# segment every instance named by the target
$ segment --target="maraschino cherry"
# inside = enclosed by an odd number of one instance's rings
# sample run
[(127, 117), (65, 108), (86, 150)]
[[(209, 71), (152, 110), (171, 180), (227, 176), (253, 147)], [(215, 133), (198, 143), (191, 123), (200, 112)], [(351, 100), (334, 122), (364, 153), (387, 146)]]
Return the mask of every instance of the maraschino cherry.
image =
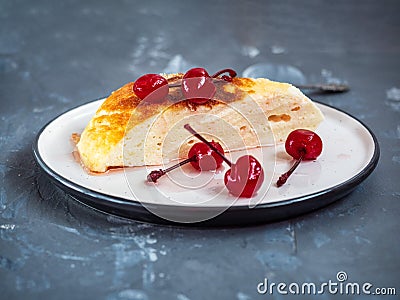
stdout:
[(138, 97), (143, 100), (146, 99), (147, 102), (159, 102), (163, 101), (168, 94), (169, 90), (168, 83), (166, 79), (160, 75), (156, 74), (147, 74), (138, 78), (134, 83), (133, 90)]
[(259, 190), (264, 180), (264, 174), (263, 169), (261, 165), (256, 158), (250, 155), (244, 155), (237, 160), (235, 164), (232, 164), (231, 169), (226, 172), (224, 178), (224, 182), (227, 188), (232, 195), (241, 197), (250, 198)]
[[(157, 182), (158, 179), (167, 173), (185, 164), (190, 163), (196, 170), (203, 171), (209, 171), (218, 169), (222, 165), (223, 159), (217, 154), (206, 144), (201, 142), (193, 145), (189, 151), (187, 159), (166, 169), (161, 169), (152, 171), (147, 177), (147, 182)], [(222, 146), (217, 142), (211, 140), (210, 144), (217, 149), (222, 153), (224, 153)]]
[[(223, 163), (223, 159), (214, 151), (206, 144), (202, 142), (198, 142), (193, 145), (189, 151), (188, 157), (192, 157), (194, 156), (198, 158), (189, 162), (195, 169), (202, 171), (209, 171), (218, 169)], [(220, 153), (224, 154), (224, 151), (222, 147), (219, 143), (212, 140), (210, 143), (217, 149), (218, 149)]]
[(285, 148), (287, 153), (293, 157), (296, 161), (290, 169), (285, 173), (280, 176), (277, 182), (277, 186), (279, 187), (285, 184), (290, 175), (294, 172), (302, 160), (314, 160), (321, 154), (323, 145), (320, 137), (315, 132), (305, 129), (298, 129), (291, 132), (288, 136), (285, 143)]
[(201, 68), (193, 68), (186, 72), (182, 79), (182, 92), (185, 98), (189, 100), (192, 104), (203, 104), (209, 101), (214, 95), (216, 91), (216, 87), (213, 83), (211, 78), (205, 69)]
[(192, 68), (185, 73), (182, 80), (182, 90), (183, 94), (191, 103), (196, 104), (204, 104), (210, 100), (215, 94), (216, 88), (211, 78), (216, 78), (224, 73), (228, 73), (228, 75), (224, 75), (220, 78), (226, 81), (231, 82), (233, 77), (234, 77), (238, 74), (234, 70), (230, 69), (224, 69), (219, 71), (211, 76), (208, 73), (204, 68)]
[(239, 158), (235, 164), (233, 164), (212, 144), (199, 134), (188, 124), (183, 127), (186, 129), (196, 137), (206, 144), (228, 164), (231, 168), (225, 173), (224, 182), (227, 188), (232, 195), (239, 197), (244, 197), (249, 198), (255, 195), (260, 188), (264, 180), (264, 172), (262, 167), (255, 157), (249, 155), (245, 155)]

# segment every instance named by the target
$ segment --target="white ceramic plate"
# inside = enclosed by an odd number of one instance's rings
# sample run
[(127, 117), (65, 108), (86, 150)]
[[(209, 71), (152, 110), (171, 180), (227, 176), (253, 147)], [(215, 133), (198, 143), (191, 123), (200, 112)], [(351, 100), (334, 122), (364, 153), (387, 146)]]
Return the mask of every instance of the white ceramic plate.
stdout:
[[(372, 172), (379, 160), (379, 148), (376, 138), (370, 130), (358, 120), (344, 112), (321, 103), (317, 103), (326, 118), (317, 131), (323, 140), (324, 146), (322, 154), (316, 161), (303, 162), (284, 186), (277, 188), (275, 184), (277, 178), (289, 168), (293, 162), (284, 149), (284, 145), (261, 150), (257, 149), (250, 153), (264, 162), (264, 168), (267, 174), (265, 184), (254, 199), (233, 199), (224, 188), (223, 179), (223, 171), (217, 174), (208, 173), (195, 179), (206, 182), (201, 188), (184, 188), (176, 184), (180, 175), (162, 178), (156, 186), (144, 183), (146, 176), (151, 168), (129, 168), (100, 175), (89, 175), (74, 158), (72, 154), (74, 147), (70, 139), (72, 132), (81, 133), (104, 99), (101, 99), (79, 106), (64, 113), (45, 125), (38, 135), (33, 147), (36, 160), (41, 168), (61, 187), (78, 200), (92, 207), (110, 213), (139, 220), (162, 223), (174, 222), (206, 225), (234, 225), (270, 221), (289, 217), (310, 211), (335, 201), (350, 192)], [(183, 168), (184, 172), (190, 172), (191, 168)], [(233, 159), (242, 154), (234, 153)]]

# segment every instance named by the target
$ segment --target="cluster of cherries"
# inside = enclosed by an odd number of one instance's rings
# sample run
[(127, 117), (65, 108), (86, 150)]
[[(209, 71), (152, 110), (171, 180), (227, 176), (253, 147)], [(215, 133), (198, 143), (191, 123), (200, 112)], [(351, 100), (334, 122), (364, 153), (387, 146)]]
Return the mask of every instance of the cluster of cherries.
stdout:
[[(229, 165), (230, 169), (225, 173), (224, 182), (229, 192), (233, 195), (239, 197), (252, 198), (260, 188), (264, 179), (264, 172), (262, 167), (256, 158), (250, 155), (241, 156), (234, 164), (228, 160), (224, 154), (224, 150), (220, 144), (213, 141), (209, 142), (192, 128), (188, 123), (184, 127), (202, 142), (193, 145), (189, 151), (187, 159), (167, 169), (161, 169), (153, 171), (147, 176), (148, 182), (156, 182), (160, 177), (173, 170), (185, 164), (190, 163), (196, 170), (203, 171), (209, 171), (218, 169), (224, 161)], [(298, 166), (302, 160), (314, 160), (322, 153), (322, 140), (317, 134), (309, 130), (303, 129), (297, 129), (290, 133), (285, 143), (285, 148), (288, 154), (292, 156), (296, 161), (288, 171), (280, 176), (277, 182), (278, 187), (283, 185)]]
[[(187, 159), (167, 169), (161, 169), (153, 171), (147, 176), (147, 181), (155, 183), (160, 177), (173, 170), (185, 164), (190, 163), (196, 170), (203, 171), (217, 170), (225, 160), (230, 168), (225, 174), (224, 179), (224, 183), (231, 194), (235, 196), (249, 198), (255, 195), (260, 188), (264, 179), (264, 172), (262, 167), (256, 158), (250, 155), (245, 155), (239, 158), (234, 164), (225, 157), (223, 147), (218, 143), (213, 141), (209, 142), (200, 135), (188, 123), (184, 127), (202, 142), (193, 145), (189, 151)], [(134, 84), (133, 90), (140, 99), (153, 103), (158, 103), (163, 101), (167, 97), (170, 87), (181, 87), (182, 91), (184, 97), (193, 104), (204, 104), (210, 100), (216, 93), (216, 88), (212, 79), (218, 78), (230, 82), (237, 74), (233, 69), (223, 69), (211, 76), (208, 73), (204, 68), (192, 68), (184, 74), (180, 84), (168, 84), (167, 79), (157, 74), (146, 74), (137, 79)], [(285, 173), (280, 176), (277, 182), (278, 187), (283, 185), (298, 166), (302, 160), (314, 160), (322, 153), (322, 142), (320, 137), (315, 133), (309, 130), (303, 129), (297, 129), (290, 133), (285, 143), (286, 152), (296, 160), (292, 167)]]
[(201, 142), (194, 144), (189, 151), (187, 159), (167, 169), (163, 170), (162, 169), (153, 171), (146, 177), (149, 182), (155, 182), (162, 176), (174, 169), (187, 163), (190, 163), (196, 170), (205, 171), (215, 170), (219, 168), (224, 161), (229, 165), (230, 169), (225, 173), (224, 182), (230, 193), (235, 196), (249, 198), (256, 194), (261, 186), (264, 179), (264, 172), (262, 167), (256, 158), (250, 155), (245, 155), (239, 158), (234, 164), (225, 157), (223, 147), (217, 142), (212, 141), (210, 142), (198, 133), (188, 124), (183, 127), (198, 138)]
[(169, 87), (174, 87), (181, 86), (183, 96), (193, 104), (203, 104), (209, 101), (215, 94), (216, 88), (212, 79), (219, 78), (230, 83), (237, 74), (233, 69), (224, 69), (219, 71), (211, 76), (208, 73), (204, 68), (193, 68), (185, 73), (180, 84), (173, 84), (169, 85), (167, 79), (160, 75), (156, 74), (147, 74), (140, 77), (134, 82), (133, 90), (139, 98), (148, 102), (157, 103), (161, 102), (165, 99), (169, 92)]

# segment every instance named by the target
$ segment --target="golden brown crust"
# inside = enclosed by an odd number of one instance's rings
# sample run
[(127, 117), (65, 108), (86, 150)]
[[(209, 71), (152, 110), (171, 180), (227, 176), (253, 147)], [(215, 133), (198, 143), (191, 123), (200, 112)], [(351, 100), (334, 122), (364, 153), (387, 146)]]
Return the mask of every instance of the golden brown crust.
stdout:
[[(164, 111), (168, 108), (169, 113), (187, 111), (196, 111), (199, 105), (193, 104), (182, 97), (181, 87), (171, 87), (167, 98), (160, 103), (149, 103), (138, 98), (133, 91), (134, 82), (130, 82), (113, 92), (102, 104), (82, 134), (77, 146), (83, 163), (90, 171), (102, 172), (114, 165), (109, 165), (109, 156), (115, 146), (120, 143), (129, 129)], [(275, 82), (264, 79), (234, 78), (231, 84), (221, 80), (215, 82), (216, 88), (215, 100), (211, 100), (201, 106), (202, 112), (206, 108), (211, 110), (215, 107), (221, 108), (221, 102), (227, 103), (244, 99), (248, 94), (264, 106), (263, 111), (275, 110), (279, 111), (280, 99), (293, 92), (289, 92), (289, 88), (293, 88), (290, 84)], [(179, 83), (184, 74), (163, 74), (169, 83)], [(271, 121), (284, 120), (286, 116), (279, 115), (271, 117)], [(309, 101), (300, 91), (292, 97), (301, 99), (305, 98)], [(298, 110), (298, 107), (289, 107), (293, 111)]]
[[(168, 107), (172, 107), (176, 110), (181, 110), (185, 105), (192, 110), (196, 110), (196, 104), (193, 104), (183, 98), (180, 88), (171, 88), (170, 92), (165, 100), (160, 103), (147, 103), (136, 96), (133, 90), (134, 82), (129, 82), (112, 93), (103, 103), (97, 111), (90, 124), (86, 130), (86, 134), (92, 136), (97, 146), (113, 145), (119, 142), (123, 137), (128, 125), (139, 123)], [(236, 86), (240, 88), (233, 91), (229, 92), (220, 87), (226, 83), (223, 81), (216, 82), (217, 90), (215, 98), (220, 99), (224, 102), (229, 102), (243, 98), (240, 94), (242, 89), (249, 90), (254, 86), (254, 82), (246, 78), (234, 78), (232, 83)], [(175, 74), (167, 79), (169, 83), (175, 82), (183, 77), (183, 74)], [(211, 108), (215, 105), (218, 105), (219, 101), (211, 100), (204, 105)]]
[[(134, 82), (130, 82), (112, 93), (96, 112), (100, 112), (108, 114), (115, 113), (127, 113), (131, 114), (137, 107), (141, 111), (135, 111), (141, 118), (145, 119), (164, 108), (178, 102), (186, 106), (190, 105), (192, 107), (197, 105), (191, 103), (183, 98), (180, 88), (171, 88), (167, 98), (161, 103), (147, 103), (136, 96), (133, 90)], [(255, 85), (254, 81), (247, 78), (234, 78), (232, 83), (240, 89), (229, 92), (220, 87), (227, 83), (221, 80), (220, 80), (215, 83), (217, 87), (217, 91), (214, 98), (226, 102), (234, 101), (241, 98), (240, 93), (242, 89), (247, 92), (251, 91), (251, 88)], [(183, 74), (174, 74), (167, 79), (169, 83), (175, 82), (179, 80), (183, 77)], [(204, 105), (212, 106), (218, 102), (211, 100)], [(181, 107), (177, 106), (177, 110)]]

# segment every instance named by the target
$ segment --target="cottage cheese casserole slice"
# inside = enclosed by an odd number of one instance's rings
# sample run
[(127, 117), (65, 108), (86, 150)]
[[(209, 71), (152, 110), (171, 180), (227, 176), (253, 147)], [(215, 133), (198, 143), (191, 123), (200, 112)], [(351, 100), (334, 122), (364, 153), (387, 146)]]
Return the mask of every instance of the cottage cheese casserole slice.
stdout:
[(283, 142), (291, 131), (300, 128), (315, 130), (323, 119), (323, 115), (316, 105), (298, 89), (290, 84), (271, 81), (263, 78), (233, 78), (232, 83), (221, 80), (215, 81), (216, 91), (214, 97), (204, 104), (194, 104), (183, 97), (179, 84), (184, 74), (162, 74), (171, 86), (176, 82), (176, 87), (170, 87), (168, 95), (164, 101), (155, 103), (144, 101), (137, 97), (133, 90), (134, 82), (130, 82), (113, 92), (101, 105), (80, 136), (76, 145), (83, 166), (91, 172), (104, 172), (113, 167), (133, 167), (149, 165), (159, 165), (178, 158), (186, 158), (191, 145), (198, 141), (182, 128), (185, 123), (189, 123), (209, 139), (213, 139), (221, 143), (227, 152), (248, 148), (271, 145)]

